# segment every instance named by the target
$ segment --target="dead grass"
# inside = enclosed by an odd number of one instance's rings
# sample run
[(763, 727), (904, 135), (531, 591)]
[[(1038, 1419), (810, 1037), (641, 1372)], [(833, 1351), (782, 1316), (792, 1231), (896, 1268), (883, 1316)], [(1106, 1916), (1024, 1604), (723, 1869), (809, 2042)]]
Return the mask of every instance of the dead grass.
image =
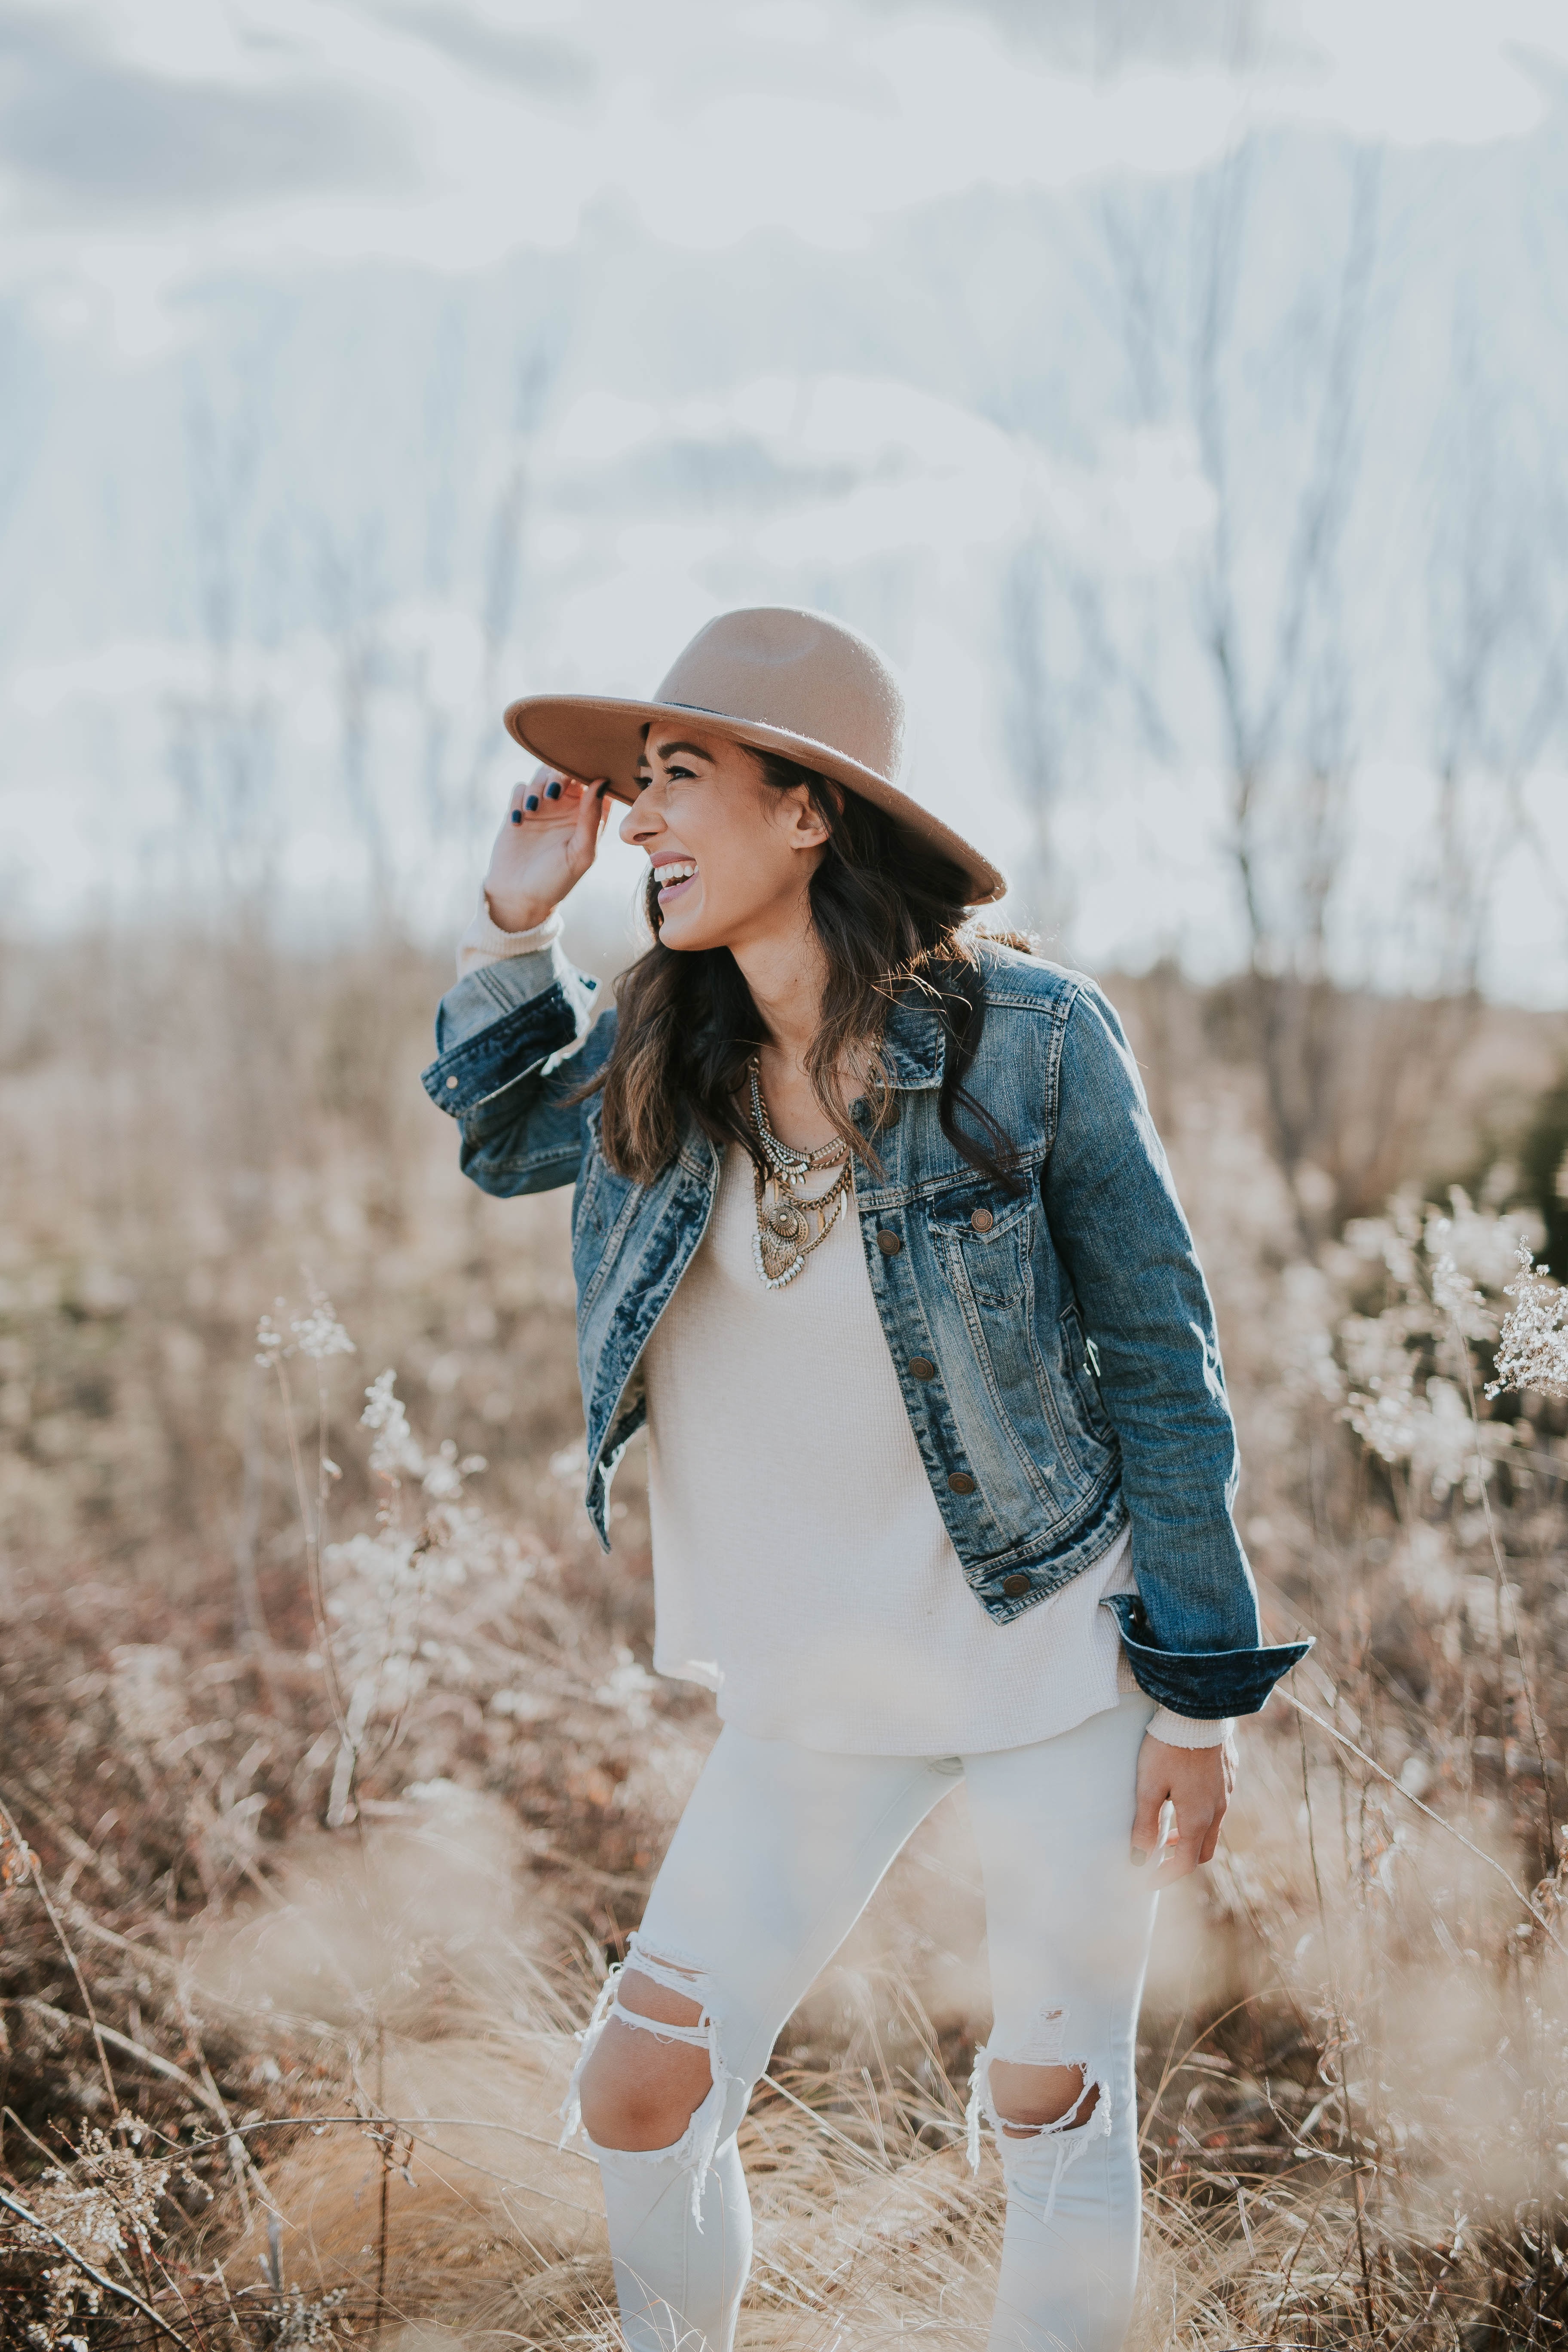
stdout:
[[(554, 2145), (573, 2030), (630, 1927), (711, 1731), (706, 1702), (649, 1683), (647, 1521), (634, 1463), (607, 1563), (583, 1527), (563, 1200), (489, 1203), (458, 1180), (448, 1131), (416, 1087), (437, 974), (408, 950), (291, 964), (244, 941), (0, 961), (0, 1799), (6, 1810), (0, 1916), (0, 2189), (41, 2215), (103, 2168), (79, 2135), (141, 2118), (140, 2165), (180, 2153), (144, 2247), (61, 2231), (110, 2284), (96, 2315), (47, 2284), (70, 2260), (14, 2216), (0, 2245), (0, 2341), (150, 2341), (155, 2317), (195, 2351), (372, 2336), (384, 2347), (613, 2344), (608, 2265), (591, 2167)], [(1568, 1654), (1562, 1426), (1536, 1409), (1495, 1489), (1519, 1640), (1502, 1643), (1474, 1500), (1416, 1496), (1358, 1448), (1312, 1376), (1310, 1338), (1344, 1267), (1307, 1268), (1256, 1118), (1256, 1079), (1190, 992), (1123, 991), (1216, 1293), (1249, 1468), (1242, 1517), (1278, 1632), (1305, 1622), (1320, 1641), (1295, 1689), (1322, 1723), (1277, 1705), (1252, 1736), (1221, 1865), (1165, 1902), (1141, 2049), (1149, 2223), (1137, 2347), (1550, 2346), (1568, 2325), (1562, 2149), (1568, 2145), (1568, 2019), (1555, 1833)], [(760, 2233), (742, 2341), (808, 2352), (914, 2336), (934, 2347), (984, 2341), (1001, 2216), (994, 2158), (971, 2179), (960, 2150), (969, 2056), (985, 2016), (984, 1925), (959, 1792), (925, 1827), (788, 2032), (744, 2130)], [(277, 1386), (253, 1365), (256, 1318), (313, 1282), (331, 1296), (359, 1351), (330, 1362), (333, 1481), (327, 1539), (374, 1529), (380, 1487), (354, 1420), (363, 1386), (390, 1364), (424, 1444), (489, 1458), (468, 1484), (513, 1568), (469, 1528), (465, 1580), (440, 1602), (436, 1660), (366, 1748), (355, 1819), (322, 1826), (340, 1754)], [(1551, 1026), (1500, 1021), (1405, 1175), (1471, 1177), (1553, 1075)], [(294, 1411), (308, 1448), (310, 1386), (298, 1381)]]

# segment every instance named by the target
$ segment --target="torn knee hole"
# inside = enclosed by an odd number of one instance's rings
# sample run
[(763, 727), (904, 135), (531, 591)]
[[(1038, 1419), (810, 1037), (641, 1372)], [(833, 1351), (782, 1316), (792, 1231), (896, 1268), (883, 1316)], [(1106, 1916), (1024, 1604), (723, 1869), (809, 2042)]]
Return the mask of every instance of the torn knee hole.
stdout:
[[(637, 1933), (628, 1939), (626, 1961), (608, 1974), (584, 2031), (562, 2110), (563, 2147), (584, 2126), (584, 2094), (595, 2111), (587, 2134), (601, 2161), (625, 2165), (677, 2164), (689, 2175), (692, 2221), (701, 2229), (701, 2200), (715, 2154), (730, 2093), (738, 2081), (727, 2069), (721, 2044), (722, 2021), (713, 2000), (711, 1974), (696, 1957), (665, 1948), (650, 1950)], [(598, 2058), (605, 2028), (637, 2029), (612, 2043), (605, 2068)], [(651, 2067), (648, 2042), (664, 2046)]]
[(641, 1946), (639, 1937), (634, 1934), (628, 1940), (627, 1969), (641, 1969), (660, 1976), (669, 1976), (683, 1981), (695, 1982), (705, 1978), (707, 1972), (700, 1963), (683, 1957), (678, 1959), (649, 1951)]
[(629, 1938), (626, 1963), (614, 1979), (613, 2005), (608, 2012), (628, 2025), (678, 2041), (711, 2042), (713, 2031), (710, 1976), (700, 1961), (687, 1953), (649, 1950), (636, 1933)]
[[(1077, 2130), (1088, 2124), (1100, 2101), (1100, 2084), (1090, 2079), (1087, 2064), (1045, 2068), (1022, 2065), (1020, 2062), (997, 2062), (993, 2070), (993, 2097), (998, 2131), (1009, 2139), (1026, 2140), (1056, 2132)], [(1003, 2072), (1037, 2077), (1035, 2084), (1005, 2089), (994, 2080), (997, 2073)]]
[(611, 2015), (619, 2014), (654, 2023), (695, 2028), (700, 2026), (704, 2012), (701, 2000), (674, 1990), (629, 1963), (618, 1981)]

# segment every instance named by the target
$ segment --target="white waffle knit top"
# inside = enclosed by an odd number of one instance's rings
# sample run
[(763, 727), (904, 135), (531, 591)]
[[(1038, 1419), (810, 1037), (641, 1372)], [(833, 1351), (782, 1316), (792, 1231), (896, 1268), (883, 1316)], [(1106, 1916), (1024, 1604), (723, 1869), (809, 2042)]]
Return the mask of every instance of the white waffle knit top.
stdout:
[[(834, 1752), (940, 1756), (985, 1752), (1044, 1740), (1068, 1730), (1135, 1689), (1105, 1595), (1133, 1590), (1128, 1534), (1054, 1597), (998, 1625), (972, 1593), (936, 1505), (901, 1397), (868, 1275), (854, 1203), (786, 1288), (766, 1291), (753, 1264), (754, 1202), (751, 1160), (730, 1146), (707, 1232), (652, 1334), (645, 1354), (658, 1672), (713, 1688), (721, 1717), (752, 1735)], [(482, 908), (459, 949), (459, 971), (547, 944), (559, 927), (516, 936), (498, 931)], [(1186, 1748), (1218, 1744), (1229, 1727), (1159, 1709), (1149, 1727), (1156, 1738)]]
[[(751, 1160), (730, 1146), (708, 1231), (650, 1339), (645, 1360), (650, 1436), (649, 1481), (657, 1621), (655, 1669), (713, 1687), (721, 1717), (751, 1734), (837, 1752), (955, 1756), (1039, 1742), (1068, 1729), (1136, 1688), (1124, 1665), (1118, 1624), (1100, 1599), (1132, 1588), (1128, 1533), (1056, 1596), (998, 1625), (968, 1588), (919, 1454), (872, 1293), (853, 1202), (787, 1287), (766, 1291), (753, 1264), (754, 1202)], [(1154, 1734), (1182, 1746), (1215, 1743), (1226, 1729), (1159, 1712)]]

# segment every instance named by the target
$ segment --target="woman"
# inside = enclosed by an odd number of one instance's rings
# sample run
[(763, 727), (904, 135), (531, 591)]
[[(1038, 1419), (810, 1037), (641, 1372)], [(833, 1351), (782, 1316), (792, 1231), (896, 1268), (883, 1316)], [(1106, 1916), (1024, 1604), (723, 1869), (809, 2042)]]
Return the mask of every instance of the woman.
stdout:
[[(501, 1195), (574, 1183), (573, 1237), (591, 1514), (607, 1549), (609, 1479), (633, 1432), (647, 1422), (659, 1670), (714, 1686), (723, 1723), (630, 1945), (586, 2031), (567, 2110), (600, 2162), (625, 2334), (633, 2352), (731, 2344), (750, 2255), (750, 2213), (735, 2133), (778, 2033), (919, 1822), (963, 1778), (984, 1879), (994, 2023), (974, 2067), (971, 2156), (984, 2118), (996, 2134), (1008, 2199), (993, 2346), (1111, 2352), (1128, 2325), (1139, 2246), (1133, 2032), (1158, 1889), (1212, 1856), (1234, 1776), (1228, 1717), (1257, 1709), (1303, 1646), (1261, 1647), (1254, 1587), (1230, 1518), (1237, 1457), (1209, 1298), (1121, 1026), (1093, 985), (967, 923), (1005, 885), (983, 856), (897, 787), (903, 703), (888, 665), (849, 629), (809, 613), (765, 609), (725, 614), (687, 647), (650, 704), (534, 697), (507, 712), (511, 733), (549, 765), (514, 793), (439, 1022), (431, 1097), (460, 1121), (466, 1172)], [(610, 798), (628, 803), (621, 835), (647, 854), (650, 946), (595, 1024), (594, 989), (560, 954), (558, 906), (592, 863)]]

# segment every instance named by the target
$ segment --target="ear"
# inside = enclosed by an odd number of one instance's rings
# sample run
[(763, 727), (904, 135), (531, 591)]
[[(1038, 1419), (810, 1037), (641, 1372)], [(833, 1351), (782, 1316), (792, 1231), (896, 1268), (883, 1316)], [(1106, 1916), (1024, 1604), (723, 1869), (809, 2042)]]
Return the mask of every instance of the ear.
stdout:
[[(826, 845), (831, 837), (829, 825), (816, 808), (809, 786), (803, 784), (791, 788), (785, 796), (787, 814), (784, 830), (788, 845), (795, 850), (815, 849)], [(838, 799), (838, 787), (835, 785), (830, 788)]]

